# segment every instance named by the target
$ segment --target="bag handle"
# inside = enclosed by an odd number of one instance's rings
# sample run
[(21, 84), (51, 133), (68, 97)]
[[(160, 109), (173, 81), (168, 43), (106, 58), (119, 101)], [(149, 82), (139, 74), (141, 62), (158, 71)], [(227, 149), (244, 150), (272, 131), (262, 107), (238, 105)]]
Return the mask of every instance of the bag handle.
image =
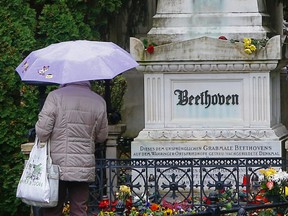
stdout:
[(50, 147), (51, 141), (49, 138), (46, 142), (43, 142), (41, 143), (38, 137), (39, 136), (35, 136), (35, 143), (36, 143), (38, 147), (43, 148), (41, 147), (45, 147), (46, 144), (47, 146), (47, 160), (48, 166), (52, 165), (51, 150), (51, 145)]
[(46, 140), (47, 150), (47, 161), (49, 166), (52, 165), (51, 150), (51, 145), (50, 147), (51, 143), (50, 137), (47, 142)]

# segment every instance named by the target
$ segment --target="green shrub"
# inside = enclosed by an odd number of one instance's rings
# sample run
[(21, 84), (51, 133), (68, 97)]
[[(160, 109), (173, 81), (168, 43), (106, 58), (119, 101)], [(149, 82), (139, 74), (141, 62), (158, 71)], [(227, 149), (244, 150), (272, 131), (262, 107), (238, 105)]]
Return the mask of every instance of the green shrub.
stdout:
[[(27, 132), (27, 128), (32, 127), (35, 120), (37, 94), (35, 94), (34, 88), (25, 90), (25, 87), (16, 73), (14, 69), (28, 51), (34, 48), (35, 41), (34, 34), (36, 24), (35, 19), (36, 14), (34, 10), (30, 9), (29, 5), (23, 1), (15, 0), (2, 0), (0, 8), (0, 17), (1, 21), (0, 32), (0, 92), (0, 110), (1, 114), (0, 129), (0, 174), (0, 215), (24, 215), (30, 211), (28, 207), (21, 204), (20, 200), (15, 197), (16, 188), (23, 166), (23, 156), (21, 153), (20, 144), (26, 141), (25, 133)], [(27, 92), (24, 94), (24, 90)]]
[[(19, 215), (24, 216), (29, 214), (30, 208), (22, 203), (21, 200), (16, 198), (16, 190), (18, 182), (22, 172), (24, 161), (24, 156), (21, 152), (21, 144), (27, 142), (27, 133), (30, 128), (34, 127), (39, 110), (39, 92), (37, 86), (33, 86), (22, 83), (19, 76), (14, 70), (20, 63), (31, 51), (48, 45), (52, 43), (63, 41), (81, 39), (92, 39), (97, 40), (101, 39), (100, 29), (107, 24), (107, 19), (104, 15), (108, 15), (115, 12), (121, 5), (121, 0), (113, 0), (99, 1), (97, 7), (92, 7), (89, 5), (92, 1), (71, 0), (67, 1), (63, 0), (50, 1), (42, 0), (1, 0), (0, 5), (0, 17), (1, 21), (0, 30), (0, 108), (1, 115), (0, 128), (0, 195), (0, 216), (8, 216)], [(102, 22), (97, 26), (99, 20)], [(53, 89), (53, 87), (49, 87), (48, 90)], [(99, 15), (101, 19), (96, 19)]]

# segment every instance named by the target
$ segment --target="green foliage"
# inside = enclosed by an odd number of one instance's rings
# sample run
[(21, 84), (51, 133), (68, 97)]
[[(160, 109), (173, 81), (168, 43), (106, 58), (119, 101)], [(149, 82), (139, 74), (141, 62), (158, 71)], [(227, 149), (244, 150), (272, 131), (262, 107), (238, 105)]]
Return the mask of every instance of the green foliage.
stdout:
[(120, 113), (123, 103), (123, 99), (124, 95), (126, 92), (127, 87), (127, 83), (124, 77), (120, 75), (111, 80), (110, 84), (111, 86), (111, 96), (112, 110), (113, 110)]
[(154, 42), (150, 41), (146, 38), (145, 37), (142, 41), (145, 49), (146, 49), (150, 46), (156, 46), (158, 45)]
[(98, 40), (106, 40), (109, 33), (108, 31), (109, 19), (116, 16), (114, 15), (119, 12), (121, 8), (123, 0), (99, 0), (95, 1), (77, 0), (65, 0), (66, 3), (75, 19), (76, 19), (76, 16), (84, 18), (84, 22), (88, 25), (91, 30), (93, 39)]
[(80, 13), (73, 16), (68, 6), (64, 3), (56, 3), (58, 4), (46, 5), (44, 6), (42, 12), (39, 17), (38, 29), (38, 37), (37, 41), (40, 46), (46, 46), (57, 42), (73, 40), (80, 39), (92, 39), (91, 31), (87, 25), (83, 22), (83, 17)]
[[(123, 97), (126, 91), (127, 87), (127, 83), (125, 79), (122, 75), (119, 75), (114, 78), (115, 79), (110, 80), (109, 85), (110, 83), (110, 90), (111, 96), (110, 94), (111, 102), (111, 111), (114, 112), (120, 113), (123, 103)], [(99, 80), (101, 81), (93, 81), (92, 84), (92, 90), (96, 92), (102, 96), (103, 98), (107, 97), (105, 95), (105, 81)]]
[(24, 215), (28, 212), (29, 208), (21, 203), (15, 196), (17, 184), (21, 174), (23, 165), (23, 156), (20, 149), (20, 144), (26, 141), (25, 135), (27, 128), (32, 127), (35, 117), (35, 107), (34, 105), (36, 96), (32, 89), (25, 92), (23, 91), (24, 87), (14, 69), (29, 50), (33, 49), (35, 43), (34, 34), (36, 24), (35, 17), (36, 13), (30, 9), (28, 3), (18, 0), (3, 0), (0, 4), (0, 17), (1, 21), (0, 32), (0, 83), (0, 110), (1, 114), (0, 129), (0, 146), (1, 150), (0, 155), (0, 206), (0, 215)]
[(122, 1), (120, 0), (100, 0), (96, 1), (96, 6), (100, 8), (104, 11), (106, 11), (112, 13), (116, 11), (121, 7), (122, 3)]
[[(19, 76), (14, 70), (24, 58), (33, 50), (44, 47), (52, 43), (71, 40), (81, 39), (98, 40), (102, 38), (106, 38), (108, 19), (115, 13), (119, 11), (122, 4), (122, 0), (105, 0), (97, 1), (75, 0), (1, 0), (0, 5), (0, 17), (1, 21), (0, 30), (0, 108), (1, 115), (0, 128), (0, 195), (0, 216), (29, 215), (30, 209), (27, 205), (23, 204), (15, 195), (18, 182), (22, 172), (24, 161), (24, 156), (21, 152), (21, 143), (28, 142), (27, 135), (29, 129), (34, 127), (39, 110), (39, 94), (38, 87), (22, 83)], [(48, 86), (47, 93), (51, 90), (55, 89), (55, 86)], [(122, 102), (118, 101), (115, 103), (119, 104)], [(118, 99), (119, 100), (118, 96), (112, 96)]]

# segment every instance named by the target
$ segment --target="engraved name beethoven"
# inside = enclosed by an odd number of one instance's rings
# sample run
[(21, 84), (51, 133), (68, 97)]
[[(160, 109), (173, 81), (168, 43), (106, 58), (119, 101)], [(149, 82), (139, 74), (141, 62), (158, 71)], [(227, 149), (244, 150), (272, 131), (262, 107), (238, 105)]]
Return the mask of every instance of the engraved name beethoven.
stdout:
[(239, 105), (239, 94), (225, 95), (218, 93), (210, 95), (208, 90), (204, 91), (197, 95), (189, 95), (188, 90), (184, 90), (176, 89), (174, 92), (175, 95), (178, 95), (178, 101), (177, 105), (183, 105), (181, 106), (188, 105), (205, 105), (205, 109), (206, 108), (210, 107), (210, 105), (218, 105), (216, 104), (223, 105)]

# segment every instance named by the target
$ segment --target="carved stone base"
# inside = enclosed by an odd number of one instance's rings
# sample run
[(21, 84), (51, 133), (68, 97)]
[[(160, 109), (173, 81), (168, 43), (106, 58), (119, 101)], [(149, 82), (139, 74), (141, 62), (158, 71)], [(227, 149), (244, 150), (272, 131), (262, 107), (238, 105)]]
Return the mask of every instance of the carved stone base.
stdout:
[(239, 157), (243, 158), (248, 157), (256, 157), (263, 158), (267, 157), (271, 158), (276, 157), (285, 157), (284, 144), (286, 138), (287, 140), (287, 129), (281, 124), (272, 129), (266, 128), (252, 128), (235, 129), (223, 128), (183, 129), (145, 129), (141, 131), (138, 137), (134, 139), (131, 149), (131, 158), (190, 158), (217, 157), (224, 158)]
[(273, 128), (244, 128), (240, 129), (230, 128), (199, 128), (201, 129), (194, 128), (180, 129), (182, 128), (162, 129), (145, 129), (141, 131), (139, 135), (135, 140), (157, 140), (161, 141), (176, 140), (195, 141), (224, 140), (231, 141), (231, 140), (235, 141), (250, 140), (280, 140), (284, 137), (288, 135), (288, 132), (285, 126), (280, 124)]

